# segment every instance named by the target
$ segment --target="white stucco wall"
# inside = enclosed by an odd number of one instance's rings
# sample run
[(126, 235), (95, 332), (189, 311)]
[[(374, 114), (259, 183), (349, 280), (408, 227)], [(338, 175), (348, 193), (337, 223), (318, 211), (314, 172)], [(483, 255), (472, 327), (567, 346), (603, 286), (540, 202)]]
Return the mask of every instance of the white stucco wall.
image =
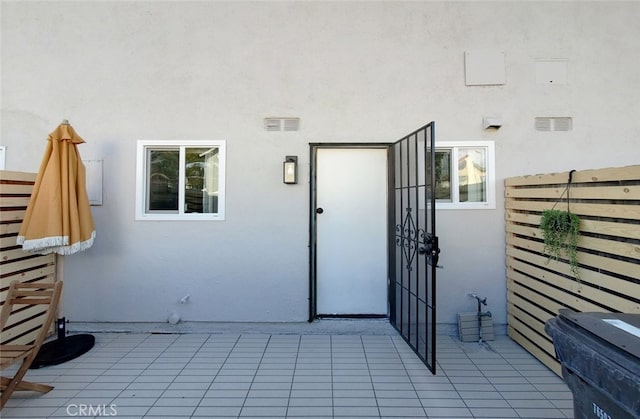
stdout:
[[(507, 176), (637, 164), (640, 160), (638, 116), (640, 112), (640, 3), (594, 2), (387, 2), (252, 2), (2, 2), (2, 124), (0, 145), (6, 145), (6, 169), (37, 172), (47, 135), (65, 117), (87, 142), (80, 149), (83, 158), (104, 160), (104, 204), (93, 209), (98, 235), (93, 249), (65, 259), (65, 315), (74, 321), (163, 321), (176, 309), (185, 321), (301, 321), (307, 318), (308, 278), (309, 142), (391, 141), (434, 119), (438, 140), (495, 140), (496, 151), (497, 210), (448, 210), (437, 213), (442, 252), (437, 299), (439, 322), (454, 323), (456, 312), (475, 309), (467, 293), (474, 290), (488, 296), (495, 323), (506, 323), (503, 181)], [(135, 146), (138, 139), (210, 139), (227, 141), (227, 197), (225, 222), (135, 222)], [(486, 49), (505, 51), (506, 84), (499, 86), (465, 86), (464, 52)], [(535, 59), (568, 59), (567, 85), (536, 84)], [(571, 116), (575, 125), (571, 132), (535, 132), (534, 117)], [(275, 133), (264, 131), (263, 118), (271, 116), (301, 117), (299, 132)], [(299, 155), (301, 183), (292, 187), (281, 183), (281, 167), (285, 155)], [(483, 131), (482, 116), (500, 116), (505, 124), (499, 131)], [(179, 305), (179, 298), (191, 294), (190, 304)]]

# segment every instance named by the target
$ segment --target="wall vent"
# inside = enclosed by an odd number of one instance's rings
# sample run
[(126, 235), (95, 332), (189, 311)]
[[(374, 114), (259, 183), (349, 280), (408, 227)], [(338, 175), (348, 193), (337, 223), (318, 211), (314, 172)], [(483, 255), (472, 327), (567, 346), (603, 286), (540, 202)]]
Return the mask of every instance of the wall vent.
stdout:
[(572, 117), (535, 117), (535, 129), (538, 131), (572, 131)]
[(265, 130), (268, 131), (280, 131), (281, 129), (281, 120), (277, 118), (265, 118), (264, 121)]
[(551, 131), (551, 127), (552, 121), (551, 123), (551, 118), (538, 117), (536, 118), (535, 119), (535, 129), (538, 131)]
[(557, 131), (570, 131), (572, 128), (572, 118), (568, 117), (561, 117), (557, 118), (554, 118), (554, 130)]
[(298, 131), (299, 129), (299, 118), (285, 118), (284, 120), (283, 118), (283, 123), (284, 131)]
[(264, 118), (264, 126), (266, 131), (298, 131), (300, 126), (300, 118)]

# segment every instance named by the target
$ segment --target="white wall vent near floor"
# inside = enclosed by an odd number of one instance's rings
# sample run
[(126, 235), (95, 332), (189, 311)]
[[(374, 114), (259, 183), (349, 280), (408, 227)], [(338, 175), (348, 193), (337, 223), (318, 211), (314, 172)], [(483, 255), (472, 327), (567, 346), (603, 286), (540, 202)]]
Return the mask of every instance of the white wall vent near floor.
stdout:
[(300, 118), (265, 118), (264, 121), (265, 130), (270, 131), (298, 131), (300, 126)]
[(568, 131), (572, 130), (572, 117), (535, 117), (535, 129), (538, 131)]

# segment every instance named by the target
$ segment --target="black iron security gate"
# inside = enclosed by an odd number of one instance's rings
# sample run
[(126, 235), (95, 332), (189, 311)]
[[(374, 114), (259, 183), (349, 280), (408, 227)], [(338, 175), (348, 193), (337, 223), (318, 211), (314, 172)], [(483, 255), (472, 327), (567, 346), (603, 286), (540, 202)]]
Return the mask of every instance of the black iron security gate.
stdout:
[(389, 265), (390, 275), (389, 291), (390, 311), (390, 321), (431, 371), (435, 375), (436, 355), (436, 303), (435, 299), (436, 269), (439, 253), (438, 240), (435, 230), (435, 174), (434, 121), (396, 142), (392, 147), (393, 181), (391, 187), (392, 212), (390, 225), (393, 230), (391, 236)]

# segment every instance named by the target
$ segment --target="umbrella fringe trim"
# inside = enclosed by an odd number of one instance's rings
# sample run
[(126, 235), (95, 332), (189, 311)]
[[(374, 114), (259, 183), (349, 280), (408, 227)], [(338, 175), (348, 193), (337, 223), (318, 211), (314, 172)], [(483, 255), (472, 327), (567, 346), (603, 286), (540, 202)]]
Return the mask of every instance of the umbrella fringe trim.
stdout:
[(92, 246), (97, 232), (93, 231), (90, 238), (84, 241), (78, 242), (68, 246), (69, 236), (56, 236), (29, 240), (25, 240), (25, 236), (18, 236), (16, 240), (17, 244), (22, 246), (24, 251), (26, 251), (43, 254), (56, 253), (62, 255), (69, 255), (86, 250)]

